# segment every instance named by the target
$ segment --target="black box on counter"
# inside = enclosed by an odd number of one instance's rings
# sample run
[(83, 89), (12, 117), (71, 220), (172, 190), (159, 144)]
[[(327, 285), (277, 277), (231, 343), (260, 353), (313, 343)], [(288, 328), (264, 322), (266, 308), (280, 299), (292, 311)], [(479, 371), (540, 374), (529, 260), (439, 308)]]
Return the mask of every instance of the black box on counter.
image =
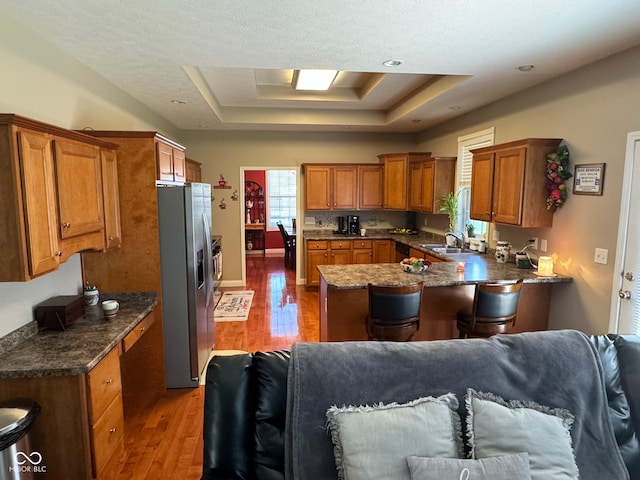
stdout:
[(83, 315), (84, 311), (84, 300), (83, 295), (65, 295), (53, 297), (37, 305), (35, 310), (37, 323), (39, 328), (45, 328), (57, 330), (64, 330), (72, 325), (75, 320)]

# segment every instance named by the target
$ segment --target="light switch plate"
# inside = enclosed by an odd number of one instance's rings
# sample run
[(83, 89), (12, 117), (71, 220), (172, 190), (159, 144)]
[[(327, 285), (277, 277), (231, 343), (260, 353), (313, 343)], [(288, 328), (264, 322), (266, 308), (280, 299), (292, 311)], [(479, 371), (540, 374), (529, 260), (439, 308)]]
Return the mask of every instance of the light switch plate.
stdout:
[(545, 239), (540, 239), (540, 251), (542, 252), (546, 252), (547, 250), (547, 240)]
[(313, 217), (305, 217), (305, 225), (315, 225), (315, 217), (311, 216)]
[(594, 262), (596, 263), (603, 264), (607, 264), (608, 262), (608, 249), (598, 248), (595, 249), (595, 253)]
[(492, 240), (494, 241), (498, 241), (500, 237), (500, 232), (496, 229), (494, 229), (492, 233)]

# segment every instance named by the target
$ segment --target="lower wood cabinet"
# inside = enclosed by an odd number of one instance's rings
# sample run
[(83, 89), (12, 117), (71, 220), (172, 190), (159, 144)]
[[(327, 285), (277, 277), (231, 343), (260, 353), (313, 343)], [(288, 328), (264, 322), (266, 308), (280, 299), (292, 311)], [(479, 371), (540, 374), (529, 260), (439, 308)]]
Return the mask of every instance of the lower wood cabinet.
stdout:
[(373, 240), (352, 240), (352, 259), (351, 263), (360, 264), (369, 264), (373, 263)]
[[(126, 394), (122, 361), (130, 354), (124, 352), (141, 340), (154, 324), (155, 313), (151, 312), (117, 345), (86, 374), (55, 376), (8, 378), (0, 378), (0, 401), (23, 397), (33, 399), (41, 406), (41, 411), (36, 419), (30, 432), (32, 449), (39, 452), (43, 458), (42, 465), (46, 465), (46, 477), (54, 479), (81, 480), (108, 478), (110, 473), (108, 463), (124, 452), (125, 415), (124, 398)], [(150, 366), (139, 364), (136, 373), (136, 380), (147, 373)], [(158, 331), (148, 336), (154, 339), (154, 348), (163, 347), (155, 341)], [(140, 363), (137, 355), (134, 355), (136, 363)], [(141, 397), (138, 402), (145, 402)]]

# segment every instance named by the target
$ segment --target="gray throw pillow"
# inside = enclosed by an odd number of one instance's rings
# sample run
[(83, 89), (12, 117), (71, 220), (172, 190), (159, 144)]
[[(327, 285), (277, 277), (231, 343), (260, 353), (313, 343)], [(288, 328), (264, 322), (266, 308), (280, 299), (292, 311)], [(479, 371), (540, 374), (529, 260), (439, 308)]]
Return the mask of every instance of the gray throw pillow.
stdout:
[(457, 412), (458, 402), (454, 394), (450, 393), (436, 398), (430, 397), (421, 398), (404, 404), (393, 403), (388, 405), (332, 407), (326, 413), (334, 447), (334, 456), (339, 477), (343, 480), (374, 480), (378, 479), (411, 480), (406, 458), (410, 456), (445, 457), (462, 457), (461, 421)]
[(531, 480), (528, 453), (520, 453), (520, 454), (500, 456), (476, 460), (470, 459), (429, 458), (409, 456), (407, 460), (412, 480)]
[(573, 452), (570, 430), (574, 418), (572, 414), (564, 409), (552, 408), (534, 403), (515, 400), (507, 401), (490, 393), (480, 393), (469, 388), (465, 400), (468, 412), (467, 427), (472, 457), (476, 459), (528, 452), (532, 480), (561, 480), (578, 479), (579, 475)]

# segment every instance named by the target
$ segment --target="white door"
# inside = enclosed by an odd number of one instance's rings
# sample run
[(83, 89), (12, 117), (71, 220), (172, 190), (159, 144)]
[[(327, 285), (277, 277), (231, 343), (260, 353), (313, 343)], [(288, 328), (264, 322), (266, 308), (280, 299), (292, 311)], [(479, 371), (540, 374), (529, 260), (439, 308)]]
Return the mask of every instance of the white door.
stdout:
[(631, 333), (640, 334), (640, 132), (632, 132), (628, 134), (624, 172), (616, 260), (612, 294), (610, 322), (610, 331), (622, 334), (627, 334)]

